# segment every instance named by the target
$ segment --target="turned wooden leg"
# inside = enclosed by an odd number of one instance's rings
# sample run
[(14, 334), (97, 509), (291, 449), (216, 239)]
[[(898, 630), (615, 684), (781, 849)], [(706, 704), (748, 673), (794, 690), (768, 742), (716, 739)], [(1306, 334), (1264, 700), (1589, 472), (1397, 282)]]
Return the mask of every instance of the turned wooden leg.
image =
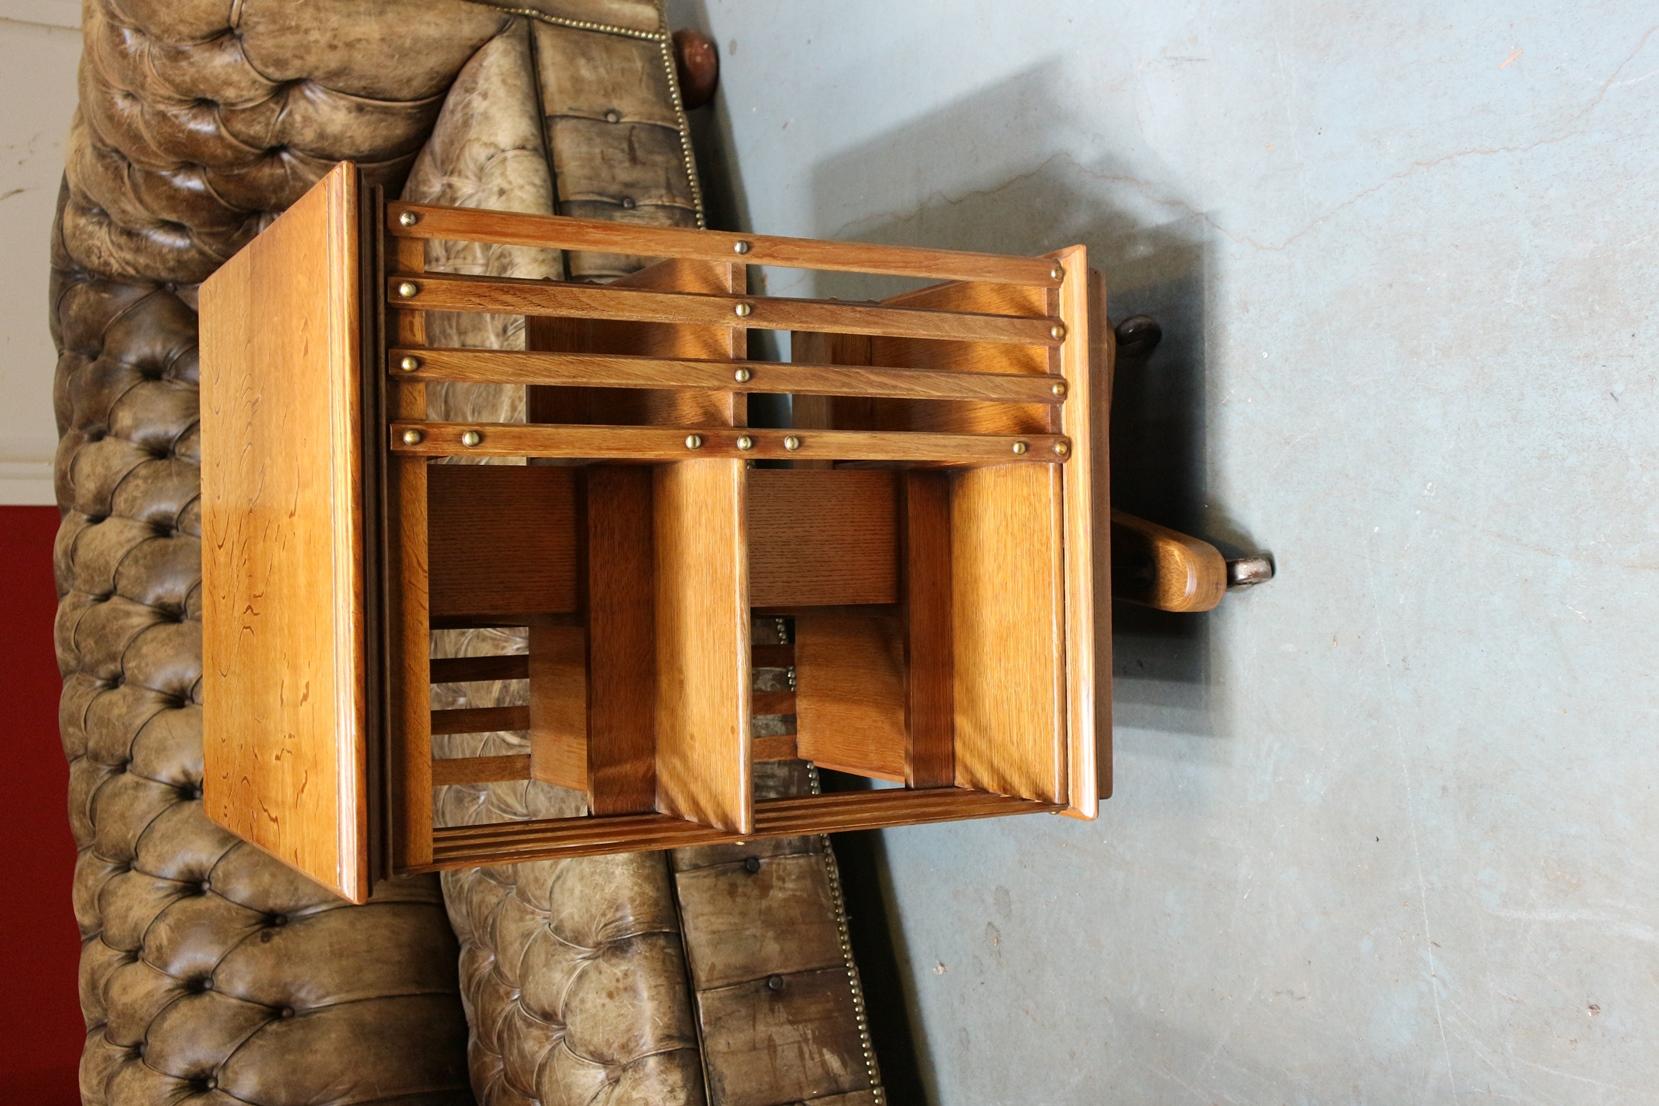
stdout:
[(715, 94), (719, 75), (719, 62), (716, 48), (712, 40), (700, 31), (682, 28), (672, 35), (678, 81), (680, 86), (682, 105), (687, 110), (692, 110), (707, 104)]

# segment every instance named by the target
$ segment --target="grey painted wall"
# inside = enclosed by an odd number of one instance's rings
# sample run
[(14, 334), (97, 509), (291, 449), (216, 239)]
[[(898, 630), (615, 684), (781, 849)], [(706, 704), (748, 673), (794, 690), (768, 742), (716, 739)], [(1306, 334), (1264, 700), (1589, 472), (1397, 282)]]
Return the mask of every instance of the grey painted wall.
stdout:
[[(1659, 820), (1654, 803), (1659, 542), (1655, 365), (1659, 240), (1659, 41), (1652, 4), (1309, 4), (741, 3), (673, 3), (674, 22), (708, 26), (724, 53), (722, 99), (709, 134), (716, 206), (756, 231), (1033, 252), (1084, 241), (1113, 286), (1113, 315), (1155, 312), (1168, 337), (1148, 364), (1121, 368), (1118, 499), (1159, 519), (1277, 555), (1280, 579), (1205, 616), (1175, 620), (1116, 611), (1117, 792), (1096, 824), (1044, 817), (887, 832), (882, 842), (901, 978), (873, 984), (912, 1006), (930, 1098), (942, 1104), (1659, 1102)], [(807, 291), (796, 275), (771, 289)]]

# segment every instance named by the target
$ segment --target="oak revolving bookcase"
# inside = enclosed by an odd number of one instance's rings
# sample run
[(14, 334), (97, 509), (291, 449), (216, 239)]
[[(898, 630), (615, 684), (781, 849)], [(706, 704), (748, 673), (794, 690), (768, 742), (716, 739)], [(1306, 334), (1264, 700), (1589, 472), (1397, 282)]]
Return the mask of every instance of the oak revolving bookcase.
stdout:
[[(1081, 247), (1022, 257), (695, 231), (382, 201), (343, 163), (202, 286), (205, 801), (212, 819), (349, 899), (362, 900), (381, 877), (451, 867), (1034, 812), (1094, 817), (1110, 780), (1104, 631), (1093, 598), (1108, 589), (1090, 525), (1105, 514), (1105, 419), (1090, 420), (1110, 371), (1103, 291)], [(428, 239), (643, 256), (656, 262), (608, 285), (427, 272)], [(587, 817), (436, 826), (434, 787), (501, 780), (540, 780), (585, 794)], [(749, 265), (873, 274), (926, 284), (874, 304), (749, 295)], [(524, 423), (455, 423), (430, 418), (427, 386), (448, 380), (525, 388)], [(426, 340), (429, 312), (524, 315), (525, 350), (439, 348)], [(751, 765), (794, 756), (880, 785), (780, 799), (756, 799)], [(432, 659), (434, 630), (483, 626), (525, 627), (526, 653)], [(434, 684), (520, 680), (523, 705), (433, 709)], [(434, 734), (524, 732), (526, 754), (434, 759)], [(750, 425), (753, 393), (793, 396), (789, 426)], [(790, 332), (790, 361), (752, 359), (747, 337), (758, 329)], [(752, 643), (753, 619), (788, 619), (784, 643)], [(755, 667), (787, 669), (790, 691), (754, 691)], [(793, 732), (752, 735), (756, 715), (793, 717)]]

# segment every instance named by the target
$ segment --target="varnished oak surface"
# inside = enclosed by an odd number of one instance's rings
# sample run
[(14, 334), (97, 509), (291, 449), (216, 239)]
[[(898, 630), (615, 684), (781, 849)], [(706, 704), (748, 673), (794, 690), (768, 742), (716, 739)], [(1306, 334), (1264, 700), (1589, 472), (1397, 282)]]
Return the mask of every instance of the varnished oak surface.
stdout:
[(369, 892), (366, 777), (363, 498), (361, 485), (359, 201), (355, 168), (342, 164), (201, 287), (204, 800), (211, 819), (348, 899), (362, 900)]

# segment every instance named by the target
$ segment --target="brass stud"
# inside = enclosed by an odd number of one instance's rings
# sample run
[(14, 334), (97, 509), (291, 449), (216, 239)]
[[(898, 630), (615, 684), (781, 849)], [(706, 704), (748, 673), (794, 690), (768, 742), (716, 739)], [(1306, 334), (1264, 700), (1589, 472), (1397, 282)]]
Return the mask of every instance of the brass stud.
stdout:
[(1064, 271), (1060, 266), (1056, 265), (1050, 269), (1050, 278), (1056, 281), (1062, 281), (1064, 277)]
[(1065, 457), (1069, 455), (1070, 449), (1069, 441), (1059, 440), (1054, 443), (1054, 450), (1055, 454), (1061, 457)]
[(396, 290), (399, 296), (406, 298), (413, 298), (419, 291), (418, 285), (410, 281), (404, 281), (399, 283)]
[(734, 252), (741, 255), (749, 253), (751, 248), (751, 243), (744, 240), (734, 241), (733, 248)]
[(798, 436), (790, 435), (783, 438), (783, 445), (785, 449), (792, 452), (798, 450), (801, 445), (801, 440)]
[(1028, 450), (1028, 443), (1022, 440), (1016, 441), (1012, 444), (1012, 452), (1016, 455), (1024, 455)]
[(746, 302), (740, 302), (734, 306), (735, 314), (740, 317), (748, 317), (753, 312), (753, 305)]
[(1051, 385), (1051, 391), (1054, 396), (1062, 398), (1066, 396), (1068, 390), (1067, 385), (1064, 381), (1057, 381)]
[(752, 378), (752, 372), (747, 368), (737, 368), (734, 373), (734, 379), (739, 383), (748, 383)]
[(404, 211), (399, 216), (399, 224), (405, 227), (411, 227), (417, 224), (419, 220), (419, 215), (412, 211)]
[(399, 365), (400, 369), (405, 372), (412, 372), (420, 367), (420, 361), (417, 357), (410, 355), (406, 355), (401, 358)]
[(480, 432), (476, 430), (467, 430), (461, 434), (460, 440), (462, 444), (468, 447), (476, 447), (482, 442), (482, 436)]
[(1060, 340), (1064, 338), (1066, 334), (1066, 327), (1062, 324), (1057, 323), (1051, 326), (1049, 333), (1051, 337), (1056, 340)]
[(699, 435), (694, 433), (688, 435), (684, 441), (686, 448), (693, 450), (701, 448), (703, 444), (703, 438)]
[(743, 435), (736, 439), (736, 447), (741, 451), (746, 451), (752, 449), (754, 445), (753, 439), (747, 435)]
[(401, 440), (404, 445), (412, 446), (420, 443), (424, 439), (424, 434), (418, 429), (410, 428), (403, 431), (401, 435)]

